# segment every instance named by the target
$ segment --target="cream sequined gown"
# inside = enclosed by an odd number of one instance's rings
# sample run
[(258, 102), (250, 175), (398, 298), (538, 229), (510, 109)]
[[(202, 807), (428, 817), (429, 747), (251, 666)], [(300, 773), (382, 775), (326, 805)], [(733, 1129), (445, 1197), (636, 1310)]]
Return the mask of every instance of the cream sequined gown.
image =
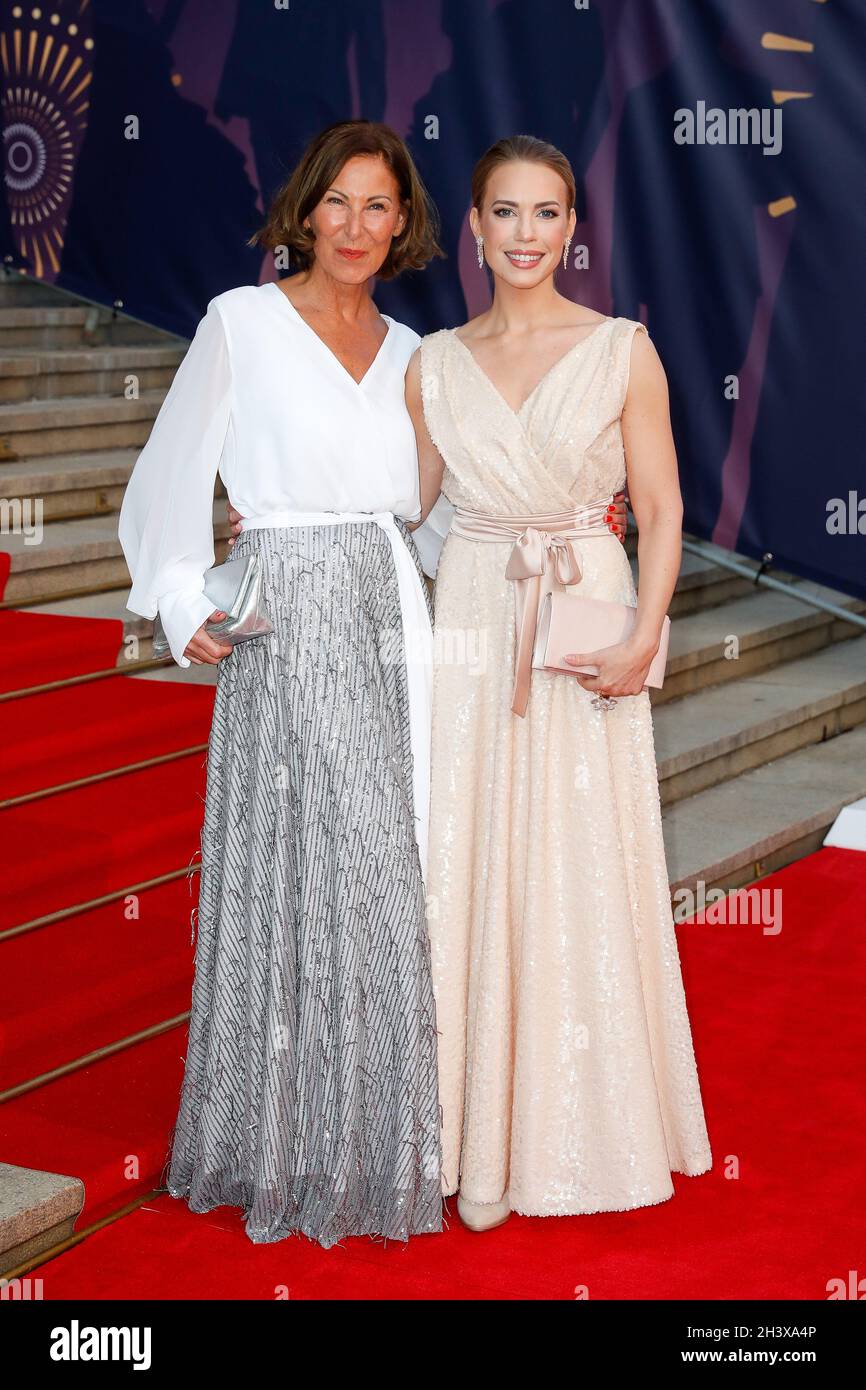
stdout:
[[(515, 585), (505, 574), (512, 542), (465, 539), (451, 529), (442, 548), (435, 586), (435, 651), (428, 911), (437, 1015), (444, 1193), (494, 1203), (508, 1190), (512, 1210), (538, 1215), (620, 1210), (661, 1202), (673, 1195), (671, 1172), (700, 1175), (711, 1161), (669, 897), (649, 696), (622, 697), (610, 711), (592, 707), (592, 695), (569, 675), (533, 670), (525, 717), (511, 711), (515, 634)], [(421, 369), (425, 422), (446, 464), (442, 490), (456, 507), (504, 516), (558, 513), (608, 497), (626, 482), (620, 419), (628, 378), (634, 320), (608, 317), (559, 360), (515, 413), (452, 329), (435, 332), (421, 341)], [(575, 541), (583, 577), (574, 592), (634, 604), (635, 590), (625, 548), (610, 534)]]

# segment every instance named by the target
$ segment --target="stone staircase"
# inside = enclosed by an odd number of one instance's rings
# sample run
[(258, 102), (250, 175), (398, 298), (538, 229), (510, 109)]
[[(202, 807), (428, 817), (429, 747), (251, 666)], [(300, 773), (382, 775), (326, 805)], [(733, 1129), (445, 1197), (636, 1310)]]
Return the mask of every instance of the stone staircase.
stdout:
[[(0, 280), (0, 498), (41, 499), (44, 532), (41, 544), (31, 544), (25, 534), (0, 535), (0, 548), (11, 554), (10, 570), (2, 605), (36, 611), (123, 618), (126, 632), (139, 636), (141, 662), (150, 658), (151, 624), (125, 609), (128, 575), (117, 535), (117, 514), (135, 459), (146, 441), (165, 394), (187, 348), (186, 341), (105, 308), (86, 303), (50, 286), (16, 276)], [(222, 559), (228, 534), (223, 486), (217, 479), (214, 516), (217, 561)], [(117, 664), (130, 669), (122, 655)]]
[[(670, 658), (665, 687), (653, 695), (656, 745), (671, 886), (737, 887), (816, 848), (841, 807), (866, 794), (866, 631), (794, 597), (757, 586), (715, 561), (725, 553), (710, 546), (706, 557), (685, 553), (673, 602)], [(43, 543), (30, 546), (23, 535), (0, 535), (0, 547), (12, 555), (3, 607), (123, 619), (126, 633), (138, 635), (141, 663), (149, 659), (151, 624), (125, 609), (128, 577), (116, 533), (117, 512), (127, 479), (186, 348), (186, 341), (44, 285), (16, 277), (0, 282), (0, 497), (43, 499)], [(796, 577), (776, 574), (792, 581), (796, 593), (823, 595), (856, 614), (866, 614), (866, 604)], [(218, 483), (214, 512), (217, 559), (222, 559), (227, 531), (223, 490)], [(184, 672), (168, 661), (157, 674), (173, 679), (214, 679), (210, 667)], [(127, 399), (130, 375), (138, 380), (138, 395)]]
[[(84, 1183), (78, 1178), (15, 1166), (0, 1162), (0, 1279), (19, 1266), (37, 1263), (40, 1255), (54, 1249), (73, 1235), (74, 1225), (84, 1203)], [(34, 1294), (25, 1288), (23, 1295), (12, 1285), (10, 1297), (32, 1298)]]

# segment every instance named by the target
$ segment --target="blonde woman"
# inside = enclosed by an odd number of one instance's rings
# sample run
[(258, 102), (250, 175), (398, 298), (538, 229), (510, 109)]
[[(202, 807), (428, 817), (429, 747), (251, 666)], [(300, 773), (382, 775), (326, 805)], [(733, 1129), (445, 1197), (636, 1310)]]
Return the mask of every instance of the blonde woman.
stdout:
[[(575, 229), (573, 172), (563, 154), (523, 134), (492, 146), (473, 174), (471, 226), (496, 288), (491, 308), (465, 325), (427, 335), (408, 365), (407, 400), (416, 426), (425, 517), (442, 491), (455, 509), (437, 570), (428, 913), (436, 1003), (445, 1195), (457, 1192), (463, 1222), (479, 1231), (499, 1224), (511, 1213), (561, 1215), (636, 1208), (672, 1197), (671, 1173), (701, 1174), (711, 1161), (671, 912), (646, 678), (678, 574), (682, 509), (663, 367), (642, 323), (591, 311), (560, 296), (553, 279)], [(573, 653), (573, 664), (597, 667), (597, 676), (531, 670), (535, 594), (552, 581), (589, 596), (638, 606), (630, 638), (600, 651)], [(625, 554), (604, 521), (614, 494), (626, 481), (639, 529), (639, 594)]]

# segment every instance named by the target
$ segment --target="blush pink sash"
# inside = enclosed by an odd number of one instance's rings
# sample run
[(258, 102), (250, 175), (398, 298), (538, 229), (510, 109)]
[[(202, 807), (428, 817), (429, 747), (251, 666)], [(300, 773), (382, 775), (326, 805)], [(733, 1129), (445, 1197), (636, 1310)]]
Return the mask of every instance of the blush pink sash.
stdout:
[(525, 516), (502, 516), (457, 507), (451, 525), (452, 533), (468, 539), (500, 543), (513, 541), (504, 576), (515, 582), (516, 646), (511, 709), (523, 717), (527, 706), (531, 678), (532, 656), (540, 606), (544, 593), (580, 582), (581, 571), (573, 540), (602, 535), (611, 538), (613, 534), (606, 524), (607, 506), (614, 500), (612, 495), (601, 501), (565, 512)]

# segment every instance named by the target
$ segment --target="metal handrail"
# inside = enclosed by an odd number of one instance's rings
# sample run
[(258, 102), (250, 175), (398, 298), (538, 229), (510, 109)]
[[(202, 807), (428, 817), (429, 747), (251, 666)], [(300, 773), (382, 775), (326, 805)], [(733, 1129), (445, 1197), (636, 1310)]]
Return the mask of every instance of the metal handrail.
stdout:
[(772, 561), (772, 555), (765, 556), (759, 569), (753, 570), (738, 561), (718, 553), (715, 548), (710, 549), (705, 543), (682, 538), (682, 548), (707, 560), (751, 580), (755, 585), (759, 584), (783, 593), (806, 604), (823, 610), (843, 620), (866, 630), (866, 615), (855, 613), (831, 601), (801, 590), (797, 585), (777, 579), (763, 572), (763, 566)]

